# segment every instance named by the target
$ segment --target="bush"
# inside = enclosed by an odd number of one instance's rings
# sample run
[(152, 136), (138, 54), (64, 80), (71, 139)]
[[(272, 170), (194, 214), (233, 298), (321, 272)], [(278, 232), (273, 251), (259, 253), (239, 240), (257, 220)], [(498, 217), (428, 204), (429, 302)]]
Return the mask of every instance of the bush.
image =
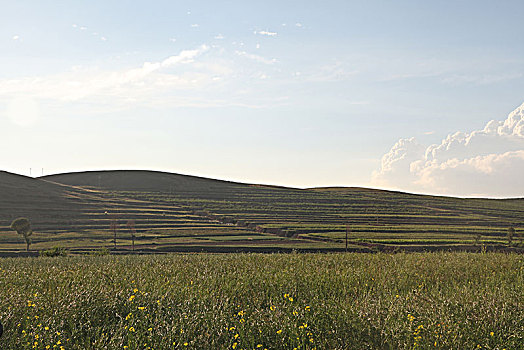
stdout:
[(40, 251), (40, 256), (50, 257), (67, 256), (68, 254), (68, 250), (63, 247), (57, 247), (59, 246), (46, 250)]
[(96, 250), (91, 251), (90, 250), (89, 255), (98, 256), (103, 256), (111, 254), (107, 247), (103, 247)]

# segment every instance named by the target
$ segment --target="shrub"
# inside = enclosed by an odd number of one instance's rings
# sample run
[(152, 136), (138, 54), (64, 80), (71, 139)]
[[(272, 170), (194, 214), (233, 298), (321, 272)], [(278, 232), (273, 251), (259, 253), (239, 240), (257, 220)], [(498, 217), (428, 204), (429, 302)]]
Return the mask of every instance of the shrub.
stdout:
[(68, 250), (63, 247), (57, 247), (59, 246), (49, 249), (40, 251), (40, 256), (50, 257), (67, 256), (68, 254)]

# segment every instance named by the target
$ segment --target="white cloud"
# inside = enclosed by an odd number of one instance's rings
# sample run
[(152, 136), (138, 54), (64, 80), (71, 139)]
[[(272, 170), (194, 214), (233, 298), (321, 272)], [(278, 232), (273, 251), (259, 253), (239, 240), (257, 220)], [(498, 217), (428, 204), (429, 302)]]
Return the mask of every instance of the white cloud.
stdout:
[[(256, 109), (275, 105), (275, 94), (249, 91), (245, 93), (239, 88), (237, 82), (253, 81), (262, 77), (255, 74), (260, 71), (250, 62), (233, 62), (222, 57), (223, 52), (221, 48), (213, 52), (217, 55), (203, 57), (204, 53), (210, 51), (210, 47), (204, 45), (193, 50), (186, 50), (162, 60), (144, 63), (131, 68), (112, 70), (76, 66), (66, 72), (52, 75), (25, 77), (0, 80), (0, 118), (8, 118), (12, 123), (35, 126), (39, 119), (45, 120), (49, 108), (55, 111), (65, 111), (69, 114), (74, 114), (76, 109), (84, 113), (94, 114), (125, 110), (138, 107), (155, 108), (177, 108), (181, 107), (202, 108), (227, 107), (231, 106)], [(17, 98), (32, 99), (42, 112), (32, 114), (31, 110), (24, 111), (25, 120), (11, 118), (23, 114), (14, 112), (7, 116), (5, 107)], [(35, 123), (34, 115), (41, 115)], [(17, 103), (15, 110), (23, 104)], [(239, 65), (247, 67), (239, 70)]]
[[(107, 37), (106, 37), (98, 32), (96, 31), (91, 32), (91, 34), (92, 36), (97, 38), (101, 40), (102, 41), (107, 41)], [(80, 26), (76, 24), (72, 24), (72, 28), (76, 29), (76, 30), (84, 32), (88, 30), (88, 27), (86, 26)]]
[(226, 38), (221, 34), (219, 34), (214, 37), (214, 38), (218, 40), (222, 40)]
[(254, 31), (254, 35), (255, 34), (267, 36), (273, 37), (278, 35), (278, 33), (277, 32), (263, 31)]
[(517, 73), (492, 74), (470, 75), (456, 74), (446, 77), (442, 78), (442, 82), (453, 85), (469, 84), (478, 85), (486, 85), (499, 83), (511, 80), (519, 79), (524, 76), (521, 72)]
[(473, 131), (469, 133), (459, 132), (449, 135), (438, 144), (434, 144), (427, 147), (422, 146), (413, 138), (400, 140), (383, 156), (381, 169), (373, 173), (373, 184), (380, 186), (393, 186), (399, 189), (414, 191), (467, 196), (524, 196), (524, 127), (524, 103), (514, 111), (503, 121), (490, 120), (482, 130)]
[(296, 23), (295, 26), (297, 27), (301, 27), (304, 26), (300, 23)]
[(189, 25), (193, 28), (195, 28), (199, 27), (199, 24), (195, 24), (197, 23)]
[(207, 79), (205, 74), (197, 72), (188, 72), (177, 74), (168, 74), (163, 70), (168, 70), (175, 66), (193, 63), (196, 58), (209, 49), (205, 44), (197, 49), (181, 51), (178, 55), (171, 56), (159, 62), (145, 62), (141, 67), (114, 71), (99, 71), (75, 69), (69, 72), (50, 76), (38, 77), (32, 77), (4, 80), (0, 80), (0, 96), (14, 98), (18, 96), (29, 96), (33, 98), (63, 101), (76, 101), (95, 96), (107, 98), (108, 97), (126, 99), (130, 96), (135, 95), (139, 97), (154, 89), (179, 88), (190, 88), (194, 86), (195, 80), (201, 82)]
[(267, 64), (273, 64), (277, 62), (278, 62), (278, 60), (274, 58), (272, 59), (268, 59), (264, 57), (257, 55), (248, 53), (244, 51), (235, 51), (236, 54), (240, 56), (245, 57), (249, 59), (253, 60), (260, 63)]
[(440, 163), (436, 162), (427, 163), (421, 168), (417, 170), (418, 179), (416, 183), (424, 188), (430, 188), (437, 192), (473, 196), (495, 196), (499, 197), (524, 196), (524, 150), (520, 150), (498, 154), (491, 154), (484, 156), (479, 156), (460, 160), (456, 158), (446, 160)]
[(18, 35), (14, 35), (12, 38), (12, 40), (16, 40), (15, 41), (20, 39), (20, 36)]
[(302, 78), (307, 81), (319, 82), (342, 81), (352, 79), (356, 75), (360, 73), (360, 71), (348, 66), (347, 63), (336, 61), (335, 63), (329, 64), (324, 65), (319, 68), (317, 67), (308, 72), (301, 72)]

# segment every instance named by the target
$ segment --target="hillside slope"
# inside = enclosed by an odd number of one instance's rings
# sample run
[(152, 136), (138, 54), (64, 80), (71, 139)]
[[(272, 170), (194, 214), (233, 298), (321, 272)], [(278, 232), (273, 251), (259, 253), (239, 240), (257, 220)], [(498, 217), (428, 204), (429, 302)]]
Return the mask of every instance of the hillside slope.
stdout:
[(229, 223), (267, 233), (340, 242), (347, 228), (351, 230), (351, 238), (367, 241), (394, 244), (407, 244), (424, 242), (449, 243), (471, 240), (478, 235), (494, 242), (502, 240), (509, 226), (521, 227), (524, 220), (524, 199), (499, 200), (489, 199), (468, 199), (432, 196), (359, 188), (317, 188), (303, 190), (297, 189), (243, 184), (182, 175), (147, 171), (110, 171), (74, 173), (48, 176), (44, 179), (72, 185), (96, 187), (138, 200), (145, 200), (159, 204), (176, 206), (225, 223)]
[(500, 200), (438, 197), (362, 188), (323, 188), (301, 189), (238, 183), (184, 175), (147, 171), (97, 171), (54, 175), (36, 179), (0, 172), (0, 253), (22, 249), (21, 239), (8, 227), (13, 218), (24, 215), (32, 221), (35, 232), (33, 247), (37, 249), (58, 245), (86, 251), (114, 245), (115, 227), (118, 238), (118, 246), (125, 251), (131, 249), (132, 230), (127, 226), (131, 223), (136, 230), (137, 243), (141, 250), (160, 251), (272, 251), (280, 249), (301, 249), (338, 250), (345, 249), (345, 238), (347, 229), (351, 250), (399, 247), (406, 249), (461, 249), (474, 246), (479, 249), (480, 242), (494, 248), (504, 243), (508, 227), (515, 227), (521, 234), (524, 220), (524, 199)]
[(98, 193), (81, 188), (50, 182), (45, 180), (32, 178), (1, 171), (0, 176), (0, 230), (6, 230), (14, 218), (24, 216), (30, 219), (35, 230), (45, 230), (51, 227), (58, 227), (66, 222), (68, 223), (73, 219), (83, 215), (86, 211), (101, 210), (107, 205), (107, 201), (100, 197)]
[(98, 171), (71, 173), (43, 176), (42, 179), (62, 184), (114, 191), (170, 192), (179, 192), (196, 194), (201, 193), (208, 193), (225, 192), (244, 187), (249, 185), (244, 184), (193, 176), (161, 172), (135, 170), (131, 171), (119, 170), (121, 171)]

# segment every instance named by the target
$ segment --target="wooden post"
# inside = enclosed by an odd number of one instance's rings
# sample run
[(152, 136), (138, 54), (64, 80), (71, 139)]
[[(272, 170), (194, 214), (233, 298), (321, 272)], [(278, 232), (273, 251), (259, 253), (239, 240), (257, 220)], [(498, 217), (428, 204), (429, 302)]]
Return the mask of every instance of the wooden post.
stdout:
[(345, 243), (345, 249), (347, 253), (348, 250), (348, 240), (349, 226), (350, 225), (346, 224), (346, 228)]

